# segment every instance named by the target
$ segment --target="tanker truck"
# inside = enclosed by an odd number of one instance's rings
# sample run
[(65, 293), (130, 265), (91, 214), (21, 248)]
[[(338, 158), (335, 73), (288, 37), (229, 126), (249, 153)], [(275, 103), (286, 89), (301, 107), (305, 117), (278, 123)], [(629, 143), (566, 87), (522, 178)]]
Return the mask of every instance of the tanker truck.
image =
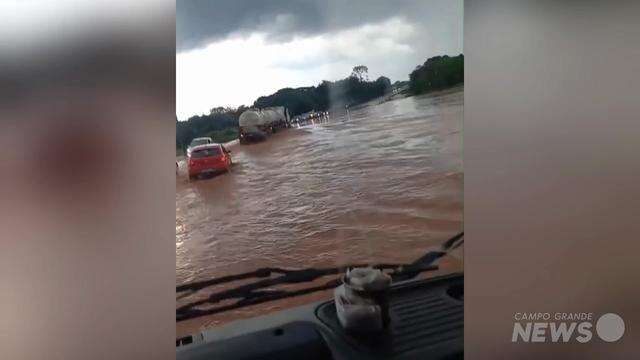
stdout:
[(275, 133), (279, 129), (289, 127), (290, 121), (288, 109), (281, 107), (271, 107), (259, 109), (249, 109), (243, 112), (239, 117), (239, 143), (244, 144), (253, 141), (258, 141), (266, 139), (267, 135)]

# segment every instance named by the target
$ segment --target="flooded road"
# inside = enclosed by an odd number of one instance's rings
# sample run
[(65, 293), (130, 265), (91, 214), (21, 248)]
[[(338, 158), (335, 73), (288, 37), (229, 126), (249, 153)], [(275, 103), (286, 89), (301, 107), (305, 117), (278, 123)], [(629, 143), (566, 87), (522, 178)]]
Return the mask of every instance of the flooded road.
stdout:
[[(427, 247), (435, 245), (462, 229), (463, 187), (461, 141), (462, 137), (463, 103), (462, 87), (439, 94), (404, 98), (352, 109), (349, 117), (333, 113), (328, 121), (295, 129), (284, 130), (260, 144), (230, 146), (234, 163), (231, 172), (210, 179), (188, 182), (183, 163), (176, 179), (176, 268), (177, 284), (249, 271), (266, 265), (292, 268), (334, 266), (351, 263), (409, 262), (422, 255)], [(203, 326), (211, 326), (329, 297), (331, 291), (263, 304), (177, 324), (178, 334), (194, 331)], [(207, 295), (203, 292), (177, 300), (179, 306)]]

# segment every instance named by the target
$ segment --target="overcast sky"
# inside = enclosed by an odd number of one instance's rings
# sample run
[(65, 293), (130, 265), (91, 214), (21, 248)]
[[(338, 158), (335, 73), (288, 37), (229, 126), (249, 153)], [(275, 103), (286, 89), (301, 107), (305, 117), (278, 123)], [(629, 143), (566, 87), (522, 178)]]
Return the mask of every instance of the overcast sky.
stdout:
[(374, 79), (382, 75), (389, 77), (392, 81), (408, 79), (408, 74), (428, 58), (437, 55), (457, 55), (462, 53), (463, 0), (396, 0), (392, 1), (364, 0), (332, 0), (314, 1), (294, 0), (252, 1), (230, 0), (178, 0), (176, 5), (177, 77), (177, 117), (182, 120), (193, 115), (207, 113), (212, 107), (251, 105), (256, 98), (273, 93), (281, 88), (318, 85), (322, 80), (336, 80), (348, 76), (355, 65), (368, 65), (370, 78)]

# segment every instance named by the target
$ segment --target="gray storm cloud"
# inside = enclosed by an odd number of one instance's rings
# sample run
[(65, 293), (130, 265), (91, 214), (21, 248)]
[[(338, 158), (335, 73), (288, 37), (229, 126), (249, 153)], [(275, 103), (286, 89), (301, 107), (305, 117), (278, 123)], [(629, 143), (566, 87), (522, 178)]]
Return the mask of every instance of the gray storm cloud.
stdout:
[(176, 36), (177, 50), (180, 52), (202, 47), (210, 43), (235, 35), (247, 35), (256, 32), (264, 33), (269, 41), (286, 42), (297, 36), (310, 36), (382, 21), (386, 19), (399, 16), (439, 32), (446, 36), (458, 37), (461, 42), (462, 34), (451, 34), (451, 19), (457, 18), (461, 23), (462, 1), (452, 0), (433, 0), (429, 1), (401, 0), (392, 1), (372, 0), (352, 0), (348, 1), (332, 0), (317, 1), (283, 0), (254, 1), (246, 0), (178, 0), (176, 4)]

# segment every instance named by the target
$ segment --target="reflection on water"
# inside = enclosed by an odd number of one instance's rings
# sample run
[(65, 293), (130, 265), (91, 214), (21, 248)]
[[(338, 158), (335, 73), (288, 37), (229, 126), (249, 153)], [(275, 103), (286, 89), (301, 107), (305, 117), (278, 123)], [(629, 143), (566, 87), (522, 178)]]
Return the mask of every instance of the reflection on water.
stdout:
[[(176, 262), (178, 284), (248, 271), (265, 266), (292, 267), (331, 266), (357, 262), (408, 262), (421, 255), (426, 247), (434, 245), (462, 228), (462, 182), (461, 139), (463, 92), (459, 89), (434, 96), (409, 97), (350, 110), (350, 119), (335, 112), (327, 122), (281, 132), (260, 144), (230, 146), (235, 165), (230, 173), (190, 183), (183, 172), (178, 175), (176, 194)], [(192, 330), (201, 325), (215, 325), (327, 297), (329, 292), (264, 304), (196, 320), (177, 327)], [(207, 292), (177, 300), (180, 306)]]

